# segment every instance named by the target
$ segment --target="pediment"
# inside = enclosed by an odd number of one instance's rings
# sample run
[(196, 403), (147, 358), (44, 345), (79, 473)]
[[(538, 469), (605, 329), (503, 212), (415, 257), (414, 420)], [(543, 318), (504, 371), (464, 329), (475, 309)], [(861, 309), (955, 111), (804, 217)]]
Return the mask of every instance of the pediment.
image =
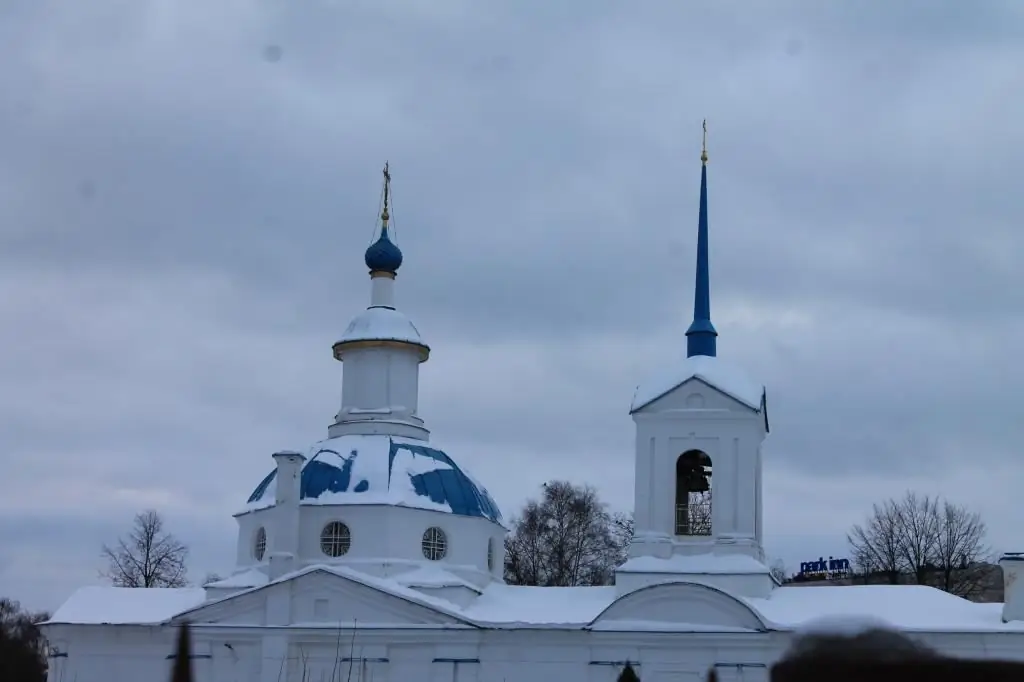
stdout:
[(751, 381), (743, 371), (714, 357), (695, 356), (668, 367), (657, 376), (637, 387), (629, 413), (664, 411), (668, 409), (715, 409), (712, 405), (700, 405), (700, 398), (691, 396), (692, 391), (681, 392), (693, 381), (703, 384), (704, 393), (712, 393), (717, 397), (728, 401), (726, 409), (742, 408), (749, 411), (759, 412), (763, 405), (764, 389), (761, 384)]
[(595, 618), (589, 627), (593, 629), (616, 629), (616, 622), (621, 627), (639, 622), (661, 624), (667, 629), (689, 629), (723, 631), (763, 631), (767, 628), (761, 616), (748, 604), (720, 589), (699, 583), (677, 582), (658, 584), (641, 588), (620, 597)]
[(207, 602), (199, 606), (174, 616), (170, 622), (176, 624), (185, 621), (192, 623), (212, 623), (238, 625), (266, 625), (266, 610), (267, 600), (272, 592), (285, 589), (277, 585), (262, 587), (235, 593), (226, 597)]
[(209, 623), (245, 625), (339, 623), (350, 623), (390, 625), (465, 624), (464, 620), (429, 604), (429, 597), (418, 598), (415, 592), (401, 588), (397, 591), (410, 594), (399, 594), (326, 570), (313, 570), (264, 586), (238, 593), (178, 615), (172, 621), (188, 620), (193, 623)]
[(293, 622), (357, 622), (363, 624), (392, 624), (415, 625), (464, 623), (462, 619), (436, 608), (432, 608), (413, 591), (405, 588), (402, 595), (389, 593), (369, 584), (363, 584), (344, 576), (324, 571), (312, 573), (295, 582), (292, 591), (292, 608)]
[(700, 376), (694, 376), (685, 380), (645, 406), (642, 413), (674, 412), (684, 410), (714, 410), (752, 414), (758, 411), (759, 402), (752, 405), (736, 397), (731, 393)]

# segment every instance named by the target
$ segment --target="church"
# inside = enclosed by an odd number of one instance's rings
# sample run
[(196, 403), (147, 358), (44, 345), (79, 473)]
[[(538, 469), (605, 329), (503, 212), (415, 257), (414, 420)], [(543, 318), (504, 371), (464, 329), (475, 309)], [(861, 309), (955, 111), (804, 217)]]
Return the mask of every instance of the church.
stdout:
[(273, 453), (273, 469), (254, 488), (237, 515), (237, 566), (228, 578), (193, 588), (84, 587), (73, 594), (42, 627), (49, 642), (50, 682), (130, 682), (168, 679), (177, 625), (191, 623), (193, 668), (198, 682), (513, 682), (519, 680), (613, 682), (628, 663), (645, 682), (700, 680), (713, 667), (721, 680), (768, 680), (768, 670), (796, 633), (828, 623), (883, 622), (951, 655), (1024, 659), (1024, 587), (1016, 579), (1024, 566), (1024, 554), (1007, 554), (1000, 560), (1006, 583), (1005, 604), (979, 604), (924, 586), (780, 586), (764, 563), (762, 495), (763, 445), (769, 432), (767, 390), (717, 354), (711, 307), (706, 149), (701, 159), (693, 322), (685, 332), (686, 356), (637, 387), (629, 412), (635, 425), (635, 537), (611, 587), (516, 587), (503, 583), (503, 540), (509, 529), (485, 485), (458, 464), (457, 456), (433, 441), (418, 408), (419, 366), (430, 357), (430, 346), (398, 305), (396, 291), (403, 255), (389, 230), (390, 177), (386, 171), (380, 226), (364, 256), (370, 279), (369, 303), (333, 345), (333, 356), (343, 364), (341, 406), (324, 439), (303, 450)]

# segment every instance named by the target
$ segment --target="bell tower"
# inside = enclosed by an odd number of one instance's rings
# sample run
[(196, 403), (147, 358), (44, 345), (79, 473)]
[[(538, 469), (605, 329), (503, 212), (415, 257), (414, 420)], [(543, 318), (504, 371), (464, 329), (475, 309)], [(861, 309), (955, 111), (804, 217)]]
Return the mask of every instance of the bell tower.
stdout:
[(635, 483), (635, 532), (629, 559), (617, 572), (616, 583), (621, 593), (655, 583), (685, 581), (706, 583), (746, 596), (765, 596), (773, 586), (762, 548), (762, 443), (768, 432), (765, 389), (717, 357), (717, 332), (711, 321), (708, 228), (706, 125), (705, 121), (701, 173), (693, 321), (686, 332), (687, 357), (637, 388), (630, 411), (636, 426)]

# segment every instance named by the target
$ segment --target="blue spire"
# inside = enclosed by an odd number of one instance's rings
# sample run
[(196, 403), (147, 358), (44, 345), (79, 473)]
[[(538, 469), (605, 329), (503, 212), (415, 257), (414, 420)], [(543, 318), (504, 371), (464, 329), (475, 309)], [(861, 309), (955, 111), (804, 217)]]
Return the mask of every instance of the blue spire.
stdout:
[(694, 297), (694, 314), (693, 321), (687, 331), (687, 357), (692, 357), (697, 355), (715, 357), (717, 332), (710, 319), (709, 251), (708, 244), (707, 195), (707, 185), (706, 120), (704, 126), (704, 141), (701, 158), (702, 163), (700, 193), (696, 275)]

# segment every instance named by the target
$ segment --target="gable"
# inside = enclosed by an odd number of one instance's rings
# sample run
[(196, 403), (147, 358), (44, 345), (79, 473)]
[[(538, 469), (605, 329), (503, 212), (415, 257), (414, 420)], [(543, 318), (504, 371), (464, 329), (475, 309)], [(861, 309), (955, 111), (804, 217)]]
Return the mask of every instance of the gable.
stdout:
[(325, 570), (313, 570), (269, 585), (238, 593), (180, 614), (172, 622), (212, 623), (240, 625), (286, 625), (325, 622), (394, 625), (457, 624), (464, 623), (460, 619), (424, 604)]
[(425, 605), (328, 572), (315, 572), (298, 579), (293, 583), (291, 609), (292, 623), (336, 622), (357, 622), (361, 624), (433, 625), (461, 623), (459, 619)]
[[(638, 386), (630, 410), (630, 414), (650, 410), (656, 402), (660, 403), (690, 381), (697, 380), (739, 405), (754, 411), (760, 411), (763, 403), (764, 389), (761, 385), (751, 381), (738, 369), (721, 362), (717, 357), (693, 356), (676, 366), (668, 368), (657, 377)], [(684, 403), (672, 409), (701, 409), (699, 404), (687, 405)]]
[(630, 592), (619, 598), (598, 615), (590, 625), (590, 629), (625, 630), (631, 629), (637, 623), (656, 624), (667, 630), (712, 631), (763, 631), (767, 629), (761, 616), (750, 606), (720, 589), (699, 583), (673, 582), (653, 585)]
[(644, 414), (685, 410), (725, 411), (748, 414), (755, 413), (759, 410), (740, 400), (701, 377), (691, 377), (634, 413), (644, 413)]
[(239, 592), (218, 600), (212, 601), (176, 615), (170, 619), (170, 623), (180, 623), (186, 621), (193, 623), (212, 623), (242, 625), (266, 625), (266, 603), (269, 596), (280, 586), (275, 584), (266, 588), (261, 588)]

